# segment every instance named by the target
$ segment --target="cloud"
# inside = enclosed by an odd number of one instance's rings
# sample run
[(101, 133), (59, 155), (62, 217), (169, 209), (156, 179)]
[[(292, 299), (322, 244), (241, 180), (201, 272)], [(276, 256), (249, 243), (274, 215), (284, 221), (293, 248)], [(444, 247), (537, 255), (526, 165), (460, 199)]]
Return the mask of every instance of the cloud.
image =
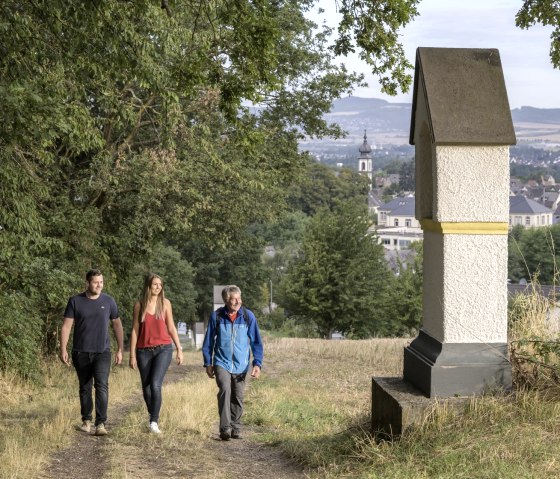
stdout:
[[(420, 15), (402, 30), (401, 35), (407, 58), (414, 65), (416, 47), (495, 48), (499, 49), (511, 108), (527, 105), (544, 108), (560, 108), (560, 70), (552, 68), (549, 55), (551, 27), (535, 26), (527, 30), (522, 30), (515, 26), (515, 15), (522, 4), (517, 0), (490, 1), (486, 0), (422, 0), (418, 7)], [(412, 101), (411, 93), (390, 98), (380, 92), (380, 87), (369, 72), (368, 66), (354, 54), (344, 62), (348, 67), (365, 74), (370, 88), (356, 90), (355, 95), (382, 98), (392, 102), (399, 101)], [(336, 20), (336, 13), (334, 9), (335, 0), (321, 0), (320, 4), (326, 11), (329, 17), (329, 24), (333, 25)]]

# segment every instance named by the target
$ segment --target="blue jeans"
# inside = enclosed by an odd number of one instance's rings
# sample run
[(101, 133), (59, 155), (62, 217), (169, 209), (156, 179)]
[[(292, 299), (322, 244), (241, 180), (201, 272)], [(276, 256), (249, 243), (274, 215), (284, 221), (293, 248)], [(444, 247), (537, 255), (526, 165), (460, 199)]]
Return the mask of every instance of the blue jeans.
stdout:
[(144, 398), (150, 417), (150, 422), (158, 422), (162, 401), (162, 384), (167, 370), (171, 362), (173, 349), (171, 344), (166, 344), (151, 348), (137, 348), (136, 352), (137, 364), (140, 373)]
[(92, 386), (95, 386), (95, 424), (96, 426), (107, 421), (108, 398), (108, 381), (111, 363), (111, 352), (95, 353), (72, 351), (72, 359), (79, 381), (79, 394), (82, 420), (92, 420), (93, 401), (92, 398)]

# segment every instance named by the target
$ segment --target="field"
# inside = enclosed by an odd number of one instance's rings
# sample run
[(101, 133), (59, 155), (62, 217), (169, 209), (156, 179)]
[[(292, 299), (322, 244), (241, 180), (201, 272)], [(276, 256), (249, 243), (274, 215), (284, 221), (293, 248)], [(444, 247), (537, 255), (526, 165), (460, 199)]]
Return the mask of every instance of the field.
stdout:
[(162, 477), (223, 479), (236, 477), (281, 479), (304, 478), (557, 478), (560, 467), (560, 404), (557, 393), (518, 392), (510, 395), (473, 398), (464, 413), (456, 413), (439, 408), (420, 426), (394, 442), (376, 442), (369, 429), (371, 376), (397, 376), (401, 375), (403, 339), (376, 339), (360, 341), (336, 341), (293, 339), (274, 339), (266, 342), (266, 362), (261, 379), (251, 382), (247, 391), (244, 440), (225, 442), (217, 440), (216, 386), (203, 374), (199, 351), (187, 353), (187, 366), (173, 367), (168, 374), (161, 423), (164, 434), (157, 436), (146, 433), (146, 415), (141, 399), (137, 373), (124, 367), (114, 368), (111, 378), (109, 436), (101, 439), (78, 432), (79, 413), (74, 372), (58, 364), (51, 365), (42, 387), (20, 383), (14, 378), (2, 376), (0, 415), (0, 460), (3, 465), (0, 478), (38, 477), (43, 478), (82, 477), (117, 478)]

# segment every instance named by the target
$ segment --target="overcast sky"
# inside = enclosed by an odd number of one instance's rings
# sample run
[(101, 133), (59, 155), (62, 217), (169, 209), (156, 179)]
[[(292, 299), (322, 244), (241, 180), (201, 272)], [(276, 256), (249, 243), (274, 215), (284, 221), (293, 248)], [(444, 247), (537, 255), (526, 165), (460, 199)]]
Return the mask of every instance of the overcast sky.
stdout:
[[(511, 109), (528, 106), (543, 108), (560, 108), (560, 70), (552, 67), (549, 56), (551, 28), (536, 25), (528, 30), (523, 30), (515, 26), (515, 15), (522, 4), (521, 0), (422, 0), (419, 5), (419, 16), (402, 30), (402, 39), (408, 60), (414, 65), (416, 47), (496, 48), (499, 50)], [(343, 60), (350, 69), (366, 74), (369, 88), (356, 89), (354, 96), (381, 98), (391, 102), (412, 101), (412, 92), (394, 97), (382, 94), (378, 84), (369, 73), (368, 66), (356, 56)], [(336, 25), (335, 0), (320, 0), (320, 5), (325, 9), (330, 27)]]

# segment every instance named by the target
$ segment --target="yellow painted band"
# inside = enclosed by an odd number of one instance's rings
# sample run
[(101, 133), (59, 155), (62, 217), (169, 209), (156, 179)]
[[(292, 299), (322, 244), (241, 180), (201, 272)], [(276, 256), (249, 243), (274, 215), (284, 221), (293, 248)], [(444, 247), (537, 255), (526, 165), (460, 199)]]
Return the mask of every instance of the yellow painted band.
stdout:
[(506, 222), (456, 222), (439, 222), (429, 219), (421, 219), (420, 223), (423, 230), (443, 234), (485, 235), (507, 235), (509, 230), (509, 224)]

